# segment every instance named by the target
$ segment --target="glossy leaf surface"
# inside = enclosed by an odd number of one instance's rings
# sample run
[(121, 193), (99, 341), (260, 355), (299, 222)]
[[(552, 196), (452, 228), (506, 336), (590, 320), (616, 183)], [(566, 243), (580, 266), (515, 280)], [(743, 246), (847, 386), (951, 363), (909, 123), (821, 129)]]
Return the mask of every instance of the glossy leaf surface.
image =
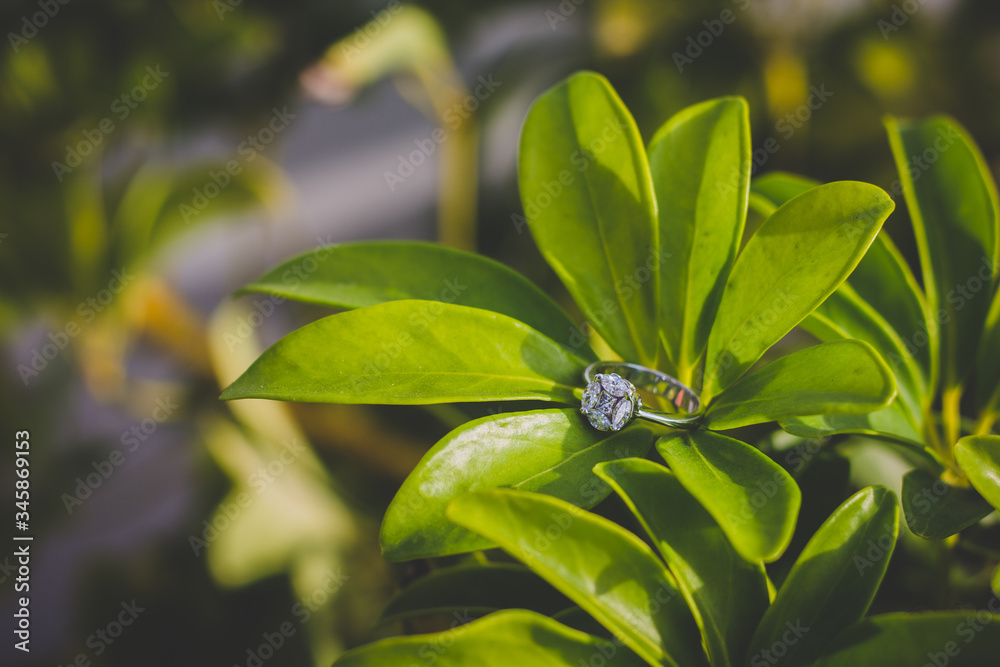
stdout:
[(885, 408), (896, 394), (896, 386), (892, 373), (871, 345), (857, 340), (840, 340), (803, 349), (784, 356), (742, 377), (713, 399), (705, 413), (705, 426), (710, 429), (721, 430), (803, 415), (846, 413), (866, 413)]
[(491, 542), (450, 522), (445, 515), (446, 506), (453, 498), (467, 491), (497, 487), (507, 487), (553, 495), (583, 507), (592, 507), (611, 491), (591, 470), (599, 462), (624, 457), (646, 455), (652, 444), (652, 434), (639, 422), (617, 433), (599, 432), (592, 428), (576, 409), (534, 411), (489, 416), (468, 423), (451, 432), (428, 451), (404, 482), (389, 507), (383, 520), (380, 537), (385, 557), (391, 560), (405, 560), (446, 555), (491, 547)]
[(522, 202), (529, 226), (543, 256), (556, 272), (591, 323), (614, 350), (624, 358), (647, 365), (654, 363), (658, 344), (659, 271), (660, 259), (655, 202), (645, 153), (639, 133), (627, 109), (604, 77), (587, 71), (573, 75), (536, 99), (522, 128), (518, 175)]
[(536, 399), (575, 403), (574, 390), (582, 384), (583, 361), (537, 331), (506, 316), (474, 308), (427, 301), (405, 300), (388, 302), (323, 318), (292, 332), (267, 349), (246, 372), (223, 392), (222, 399), (263, 398), (289, 401), (376, 404), (422, 404), (452, 402)]
[(748, 562), (735, 551), (716, 522), (665, 467), (644, 459), (625, 459), (599, 464), (594, 471), (608, 482), (639, 520), (668, 565), (694, 614), (707, 647), (710, 663), (715, 667), (740, 664), (755, 627), (769, 603), (766, 576), (761, 565)]
[(453, 521), (490, 539), (524, 563), (592, 615), (651, 665), (669, 665), (675, 667), (708, 665), (693, 618), (666, 567), (645, 543), (613, 522), (548, 496), (504, 489), (468, 493), (452, 501), (447, 514)]
[(813, 188), (787, 202), (765, 221), (747, 243), (733, 266), (709, 340), (704, 381), (706, 398), (714, 395), (740, 377), (762, 354), (810, 313), (840, 285), (856, 266), (893, 207), (892, 200), (878, 187), (858, 182), (837, 182)]
[(790, 541), (801, 501), (801, 494), (795, 482), (787, 472), (760, 451), (741, 441), (707, 431), (674, 432), (658, 440), (656, 446), (678, 480), (701, 504), (719, 525), (739, 554), (748, 561), (772, 561), (779, 557)]

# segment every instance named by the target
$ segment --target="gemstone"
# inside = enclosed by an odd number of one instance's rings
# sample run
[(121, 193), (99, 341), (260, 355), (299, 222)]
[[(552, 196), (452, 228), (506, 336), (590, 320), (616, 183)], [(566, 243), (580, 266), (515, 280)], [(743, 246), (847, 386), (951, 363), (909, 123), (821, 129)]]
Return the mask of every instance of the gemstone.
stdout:
[(611, 424), (612, 430), (617, 431), (624, 427), (632, 415), (632, 403), (627, 399), (623, 399), (619, 401), (618, 405), (615, 409)]
[(581, 411), (595, 428), (602, 431), (616, 431), (622, 429), (634, 416), (641, 405), (641, 400), (634, 386), (616, 374), (599, 375), (589, 383), (583, 394)]

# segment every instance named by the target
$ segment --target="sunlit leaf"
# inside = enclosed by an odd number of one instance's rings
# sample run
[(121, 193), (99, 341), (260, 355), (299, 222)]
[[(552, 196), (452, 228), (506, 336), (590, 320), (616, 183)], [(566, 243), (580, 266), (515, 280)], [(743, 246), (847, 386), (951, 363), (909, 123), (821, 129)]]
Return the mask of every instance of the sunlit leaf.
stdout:
[(892, 374), (881, 358), (869, 344), (856, 340), (841, 340), (810, 347), (784, 356), (742, 377), (713, 399), (707, 409), (704, 423), (708, 429), (721, 430), (803, 415), (871, 412), (886, 407), (895, 395), (896, 387)]
[(668, 120), (653, 138), (649, 150), (649, 160), (658, 206), (660, 249), (669, 260), (668, 269), (661, 271), (660, 330), (673, 370), (683, 382), (690, 382), (691, 371), (704, 350), (721, 295), (741, 238), (746, 216), (748, 183), (751, 159), (750, 135), (747, 105), (743, 98), (721, 98), (688, 107)]
[(574, 389), (582, 383), (583, 361), (543, 335), (510, 317), (478, 309), (429, 301), (407, 300), (388, 302), (323, 318), (292, 332), (267, 349), (246, 372), (222, 393), (222, 399), (263, 398), (291, 401), (374, 404), (406, 404), (535, 399), (574, 402)]
[(898, 531), (898, 504), (894, 493), (882, 487), (868, 487), (857, 493), (842, 504), (819, 529), (802, 552), (763, 618), (754, 635), (747, 658), (751, 664), (781, 651), (784, 664), (803, 665), (818, 657), (831, 639), (864, 616), (882, 580), (895, 544)]
[(548, 496), (506, 489), (467, 493), (453, 501), (447, 513), (453, 521), (490, 539), (524, 563), (592, 615), (651, 665), (669, 665), (675, 667), (707, 665), (697, 629), (690, 612), (665, 566), (645, 543), (613, 522)]
[(392, 300), (411, 299), (431, 300), (484, 309), (507, 315), (524, 323), (576, 352), (581, 357), (593, 357), (589, 347), (568, 316), (545, 294), (521, 275), (500, 263), (481, 255), (430, 243), (411, 241), (367, 241), (356, 243), (319, 247), (283, 262), (241, 290), (265, 293), (294, 300), (342, 308), (360, 308)]
[(872, 185), (854, 182), (837, 182), (813, 188), (787, 202), (768, 218), (748, 242), (733, 266), (709, 340), (703, 393), (709, 398), (736, 380), (769, 348), (803, 319), (837, 288), (856, 266), (893, 207), (893, 203), (883, 191)]
[(614, 350), (624, 358), (648, 365), (654, 364), (658, 345), (659, 269), (661, 262), (657, 230), (656, 207), (644, 148), (634, 121), (608, 82), (598, 74), (584, 72), (573, 75), (535, 100), (521, 133), (518, 174), (521, 197), (529, 226), (543, 256), (557, 273), (590, 322)]
[(444, 515), (448, 502), (463, 492), (494, 487), (509, 487), (554, 495), (583, 507), (592, 507), (611, 491), (591, 470), (599, 462), (624, 457), (646, 455), (652, 444), (652, 434), (639, 422), (619, 432), (600, 432), (592, 428), (576, 409), (535, 411), (490, 416), (470, 422), (451, 432), (428, 451), (397, 492), (384, 517), (380, 537), (385, 557), (391, 560), (404, 560), (465, 552), (492, 546), (491, 542), (450, 522)]
[(939, 319), (941, 330), (941, 357), (945, 389), (961, 383), (974, 361), (981, 332), (988, 310), (998, 258), (998, 209), (996, 189), (987, 166), (974, 142), (954, 120), (940, 115), (920, 121), (905, 121), (889, 118), (886, 123), (890, 142), (915, 233), (930, 313), (944, 312)]
[(772, 561), (779, 557), (790, 541), (801, 501), (800, 491), (788, 473), (760, 451), (738, 440), (702, 430), (687, 432), (673, 432), (657, 441), (656, 446), (675, 476), (715, 520), (741, 556), (750, 561)]
[(639, 520), (668, 565), (689, 605), (701, 630), (711, 665), (720, 667), (739, 664), (758, 621), (769, 603), (766, 576), (760, 563), (749, 563), (736, 552), (716, 522), (666, 468), (645, 459), (625, 459), (599, 464), (594, 470), (610, 484)]

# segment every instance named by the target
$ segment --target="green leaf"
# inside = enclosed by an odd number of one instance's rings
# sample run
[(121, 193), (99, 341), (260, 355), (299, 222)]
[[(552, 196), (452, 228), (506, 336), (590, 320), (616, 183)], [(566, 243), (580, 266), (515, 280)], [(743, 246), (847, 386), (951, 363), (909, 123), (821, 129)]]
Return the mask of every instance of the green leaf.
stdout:
[(976, 367), (977, 379), (977, 396), (980, 409), (996, 411), (1000, 408), (1000, 356), (997, 352), (1000, 348), (1000, 290), (994, 297), (987, 319), (985, 330), (981, 343)]
[(490, 416), (470, 422), (452, 431), (427, 452), (402, 485), (386, 512), (380, 535), (384, 556), (390, 560), (405, 560), (439, 556), (493, 547), (491, 542), (450, 522), (444, 514), (449, 501), (467, 491), (497, 487), (510, 487), (554, 495), (582, 507), (591, 507), (607, 496), (611, 489), (592, 473), (593, 466), (602, 461), (631, 456), (644, 456), (652, 445), (652, 434), (640, 423), (634, 423), (620, 432), (600, 432), (592, 428), (576, 409), (535, 411)]
[(366, 241), (316, 248), (284, 262), (243, 288), (242, 292), (259, 292), (299, 301), (341, 308), (361, 308), (392, 300), (417, 299), (451, 303), (498, 312), (518, 320), (583, 356), (591, 359), (594, 355), (569, 318), (554, 301), (524, 277), (506, 266), (484, 256), (431, 243), (411, 241)]
[(481, 614), (508, 608), (523, 608), (549, 616), (573, 606), (570, 601), (529, 570), (519, 565), (493, 563), (486, 565), (463, 565), (436, 571), (424, 576), (393, 597), (382, 613), (381, 623), (417, 616), (457, 612), (464, 614)]
[(335, 663), (335, 667), (384, 667), (391, 665), (433, 664), (437, 667), (508, 667), (513, 664), (522, 667), (579, 667), (580, 663), (587, 664), (597, 655), (610, 667), (639, 667), (644, 664), (633, 652), (615, 643), (571, 629), (551, 619), (529, 611), (511, 610), (494, 613), (484, 618), (440, 633), (390, 638), (366, 645), (343, 654)]
[(751, 208), (766, 218), (770, 216), (787, 201), (820, 184), (818, 181), (785, 172), (771, 172), (753, 180), (751, 184), (749, 203)]
[(800, 491), (789, 474), (760, 451), (740, 441), (707, 431), (674, 432), (658, 440), (656, 446), (678, 480), (701, 504), (716, 521), (740, 555), (748, 561), (772, 561), (779, 557), (790, 541), (801, 501)]
[(615, 523), (548, 496), (506, 489), (496, 489), (466, 494), (455, 499), (447, 510), (451, 520), (490, 539), (524, 563), (592, 615), (651, 665), (694, 666), (707, 664), (692, 616), (665, 566), (644, 542)]
[(889, 407), (866, 414), (831, 414), (789, 418), (780, 420), (781, 427), (789, 433), (802, 437), (825, 437), (838, 434), (859, 434), (882, 438), (920, 448), (924, 447), (921, 434), (913, 424), (912, 419), (900, 401), (894, 401)]
[(654, 365), (658, 344), (659, 267), (660, 262), (655, 202), (644, 148), (634, 121), (608, 81), (598, 74), (584, 72), (569, 77), (536, 100), (527, 117), (521, 135), (518, 172), (521, 197), (529, 226), (543, 256), (557, 273), (595, 329), (621, 357), (650, 366)]
[[(938, 612), (914, 614), (900, 613), (877, 615), (858, 622), (837, 636), (823, 655), (812, 667), (912, 667), (933, 665), (953, 667), (979, 667), (996, 664), (997, 647), (1000, 643), (1000, 617), (994, 613), (982, 618), (987, 611), (976, 612)], [(1000, 611), (995, 599), (991, 599), (991, 605)]]
[(783, 665), (803, 665), (816, 658), (832, 638), (864, 616), (881, 582), (896, 541), (898, 530), (898, 505), (894, 493), (882, 487), (868, 487), (858, 492), (842, 504), (819, 529), (804, 549), (757, 628), (748, 653), (748, 660), (752, 665), (784, 648)]
[(703, 398), (709, 398), (741, 376), (762, 354), (810, 313), (837, 288), (855, 267), (893, 207), (891, 199), (879, 188), (865, 183), (837, 182), (813, 188), (787, 202), (765, 221), (747, 243), (733, 266), (709, 340), (704, 385)]
[(802, 327), (824, 342), (848, 339), (862, 340), (870, 344), (889, 365), (895, 378), (899, 394), (897, 401), (902, 403), (915, 429), (923, 416), (923, 406), (930, 401), (922, 372), (902, 341), (886, 320), (856, 293), (849, 283), (844, 283), (802, 323)]
[[(935, 318), (928, 309), (925, 297), (913, 273), (887, 233), (883, 230), (876, 238), (846, 283), (880, 316), (889, 324), (903, 345), (907, 357), (915, 360), (924, 384), (925, 397), (929, 400), (936, 384), (937, 364), (939, 352), (939, 328)], [(890, 365), (895, 360), (889, 358)], [(934, 323), (928, 324), (930, 318)]]
[(762, 566), (745, 561), (734, 549), (716, 522), (666, 468), (645, 459), (626, 459), (599, 464), (594, 471), (611, 485), (639, 520), (666, 562), (699, 625), (711, 665), (721, 667), (739, 664), (758, 621), (769, 604), (766, 576)]
[(895, 395), (896, 387), (893, 375), (877, 352), (867, 343), (857, 340), (840, 340), (803, 349), (782, 357), (742, 377), (713, 399), (707, 408), (704, 424), (708, 429), (721, 430), (804, 415), (871, 412), (886, 407)]
[(682, 382), (690, 383), (692, 371), (705, 347), (725, 283), (740, 243), (746, 218), (748, 185), (751, 162), (750, 132), (747, 105), (743, 98), (720, 98), (689, 107), (671, 117), (653, 138), (649, 150), (649, 162), (657, 201), (660, 247), (664, 257), (669, 258), (669, 270), (660, 271), (660, 329), (667, 355), (677, 376)]
[(930, 313), (941, 311), (941, 358), (945, 389), (959, 386), (974, 362), (980, 335), (987, 313), (998, 257), (998, 216), (997, 193), (987, 166), (974, 142), (957, 122), (942, 115), (919, 121), (910, 122), (889, 118), (885, 123), (915, 233)]
[(267, 349), (248, 370), (222, 393), (222, 399), (261, 398), (291, 401), (374, 404), (417, 404), (536, 399), (575, 403), (574, 390), (582, 383), (583, 361), (538, 332), (510, 317), (478, 309), (427, 301), (407, 300), (388, 302), (327, 317), (292, 332)]
[[(862, 338), (873, 344), (893, 367), (902, 363), (915, 364), (920, 371), (921, 391), (928, 394), (934, 367), (937, 351), (937, 326), (927, 326), (927, 313), (925, 299), (912, 272), (884, 229), (878, 235), (846, 282), (803, 323), (808, 330), (812, 318), (822, 313), (823, 309), (842, 291), (848, 291), (850, 301), (860, 298), (866, 311), (873, 312), (891, 326), (888, 335), (902, 343), (904, 353), (899, 360), (885, 354), (894, 351), (890, 348), (884, 349), (873, 339), (857, 335), (847, 337)], [(809, 179), (776, 171), (754, 180), (751, 187), (751, 206), (767, 217), (790, 199), (820, 183)], [(839, 317), (828, 317), (835, 323)]]
[(955, 457), (972, 484), (994, 508), (1000, 509), (1000, 436), (994, 435), (974, 435), (961, 438), (955, 446)]
[(915, 469), (904, 475), (901, 495), (904, 516), (911, 531), (918, 536), (930, 539), (945, 539), (976, 523), (993, 511), (993, 507), (974, 491), (966, 488), (954, 487), (946, 483), (936, 475), (924, 469)]

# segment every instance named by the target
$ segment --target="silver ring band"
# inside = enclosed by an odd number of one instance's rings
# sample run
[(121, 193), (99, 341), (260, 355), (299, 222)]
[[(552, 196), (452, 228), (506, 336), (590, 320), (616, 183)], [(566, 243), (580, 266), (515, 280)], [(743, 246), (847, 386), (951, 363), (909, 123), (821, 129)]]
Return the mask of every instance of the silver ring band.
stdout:
[[(673, 428), (696, 429), (702, 418), (698, 412), (701, 406), (699, 397), (693, 390), (667, 374), (639, 365), (625, 362), (600, 361), (591, 364), (584, 370), (584, 379), (589, 383), (583, 397), (581, 411), (599, 431), (618, 431), (636, 417)], [(682, 415), (670, 414), (645, 408), (638, 393), (639, 388), (668, 400), (679, 410), (687, 414)]]

